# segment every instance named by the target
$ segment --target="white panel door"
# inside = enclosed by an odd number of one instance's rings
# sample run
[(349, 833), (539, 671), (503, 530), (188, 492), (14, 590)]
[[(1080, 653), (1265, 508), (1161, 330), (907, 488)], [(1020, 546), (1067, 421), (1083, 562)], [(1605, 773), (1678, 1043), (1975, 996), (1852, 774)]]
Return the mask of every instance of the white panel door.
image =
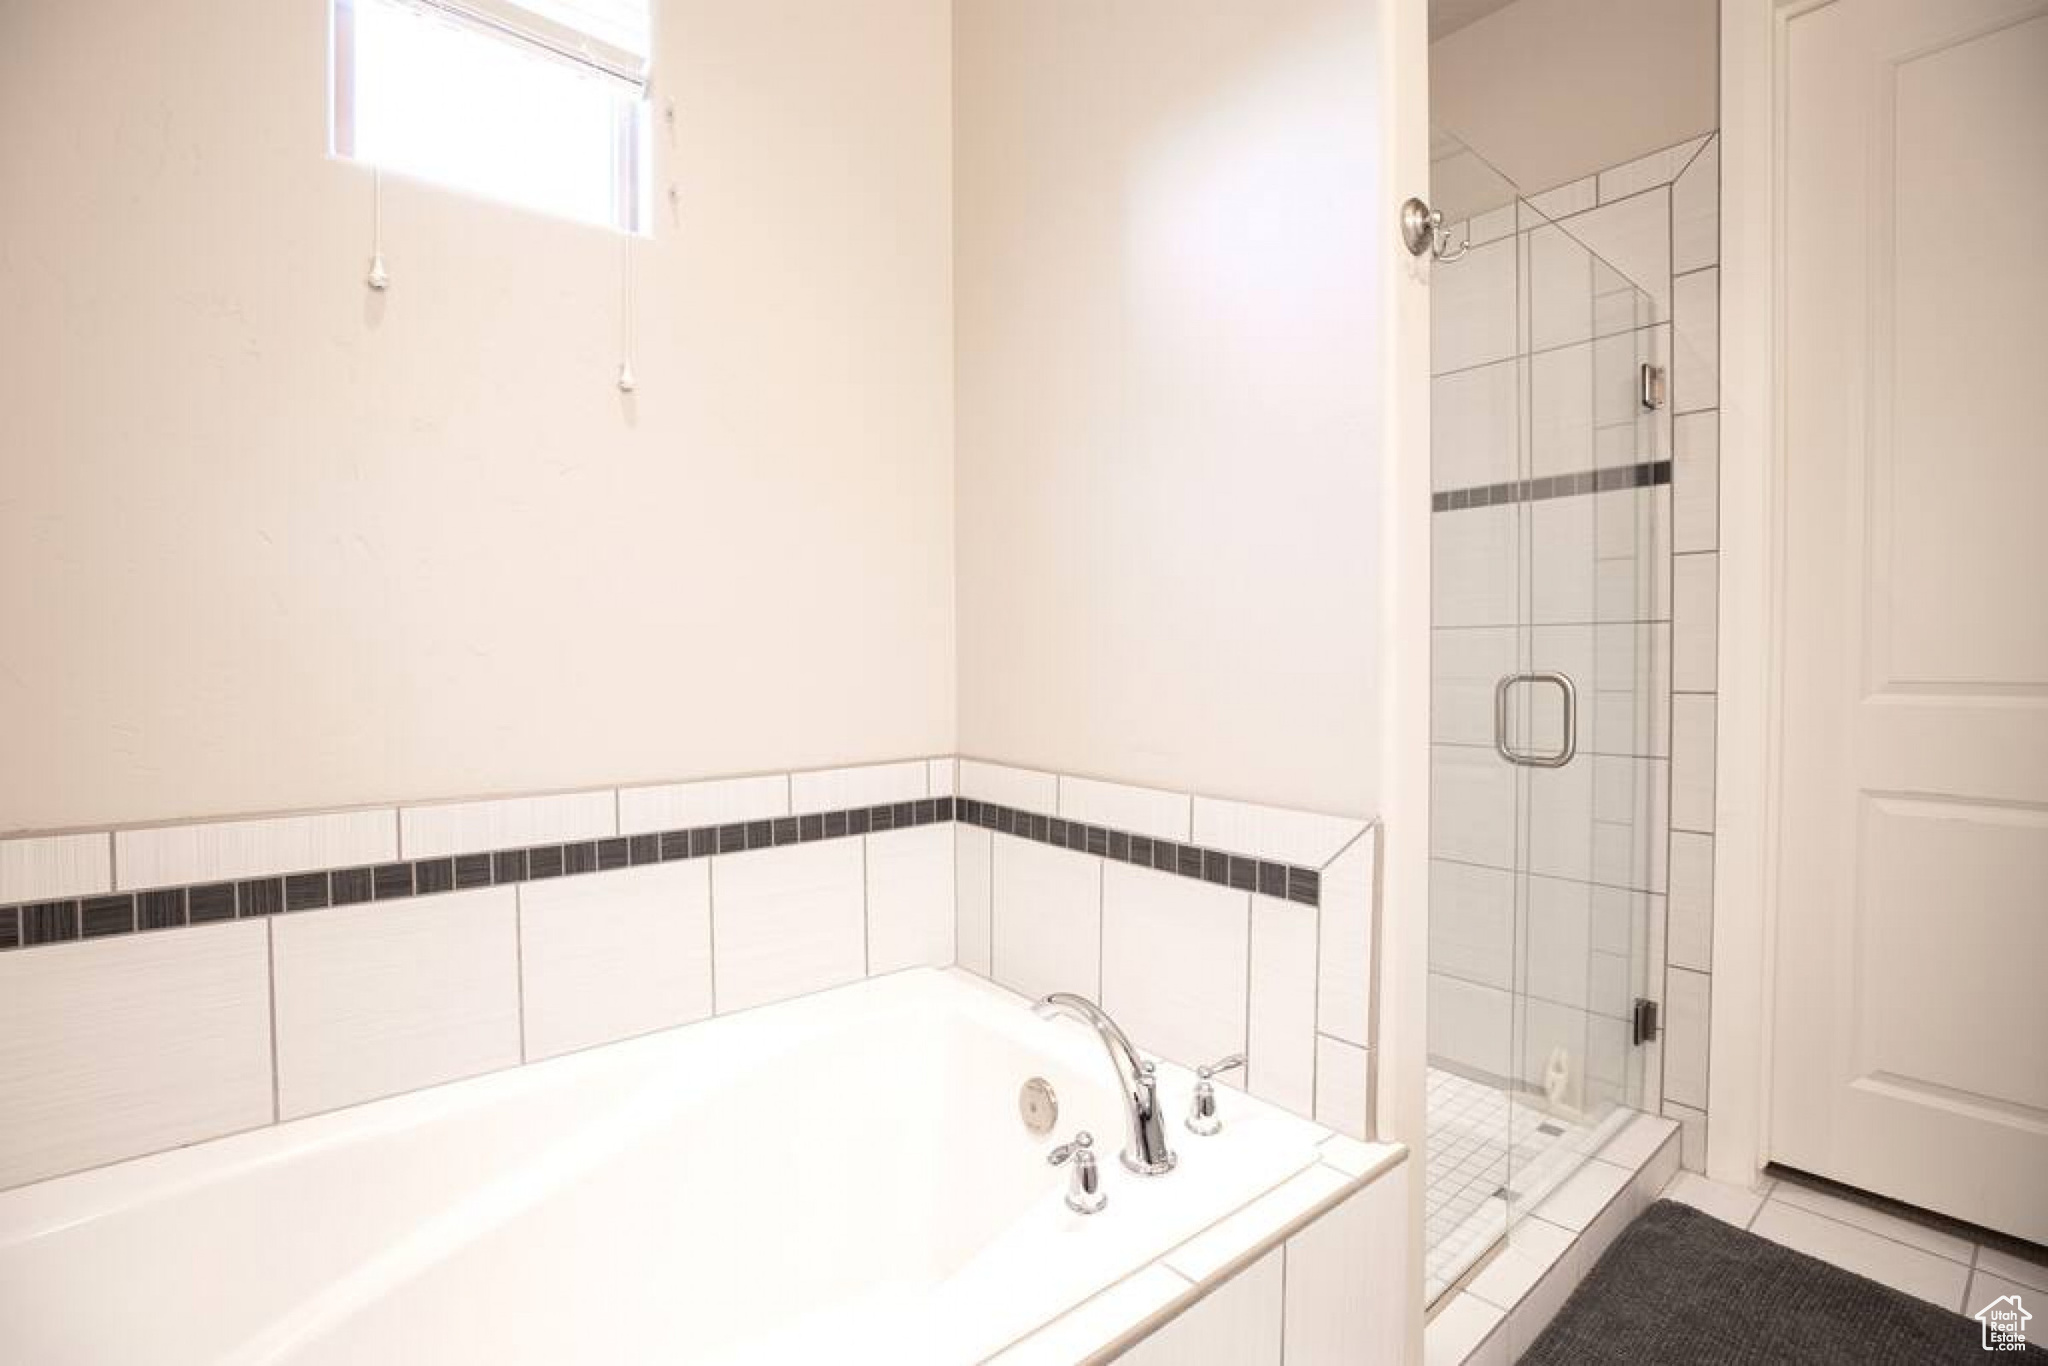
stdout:
[(1770, 1159), (2037, 1241), (2048, 1241), (2048, 514), (2048, 3), (2007, 0), (1837, 0), (1792, 17), (1782, 53), (1784, 534), (1782, 771)]

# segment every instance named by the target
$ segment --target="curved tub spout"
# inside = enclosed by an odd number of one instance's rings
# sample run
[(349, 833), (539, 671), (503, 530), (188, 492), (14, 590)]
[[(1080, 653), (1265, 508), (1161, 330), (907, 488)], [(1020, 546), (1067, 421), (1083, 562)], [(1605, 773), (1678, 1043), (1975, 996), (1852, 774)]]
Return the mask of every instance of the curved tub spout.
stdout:
[(1173, 1170), (1177, 1160), (1168, 1143), (1159, 1104), (1153, 1063), (1142, 1060), (1125, 1032), (1097, 1004), (1073, 992), (1054, 992), (1034, 1003), (1035, 1012), (1046, 1018), (1063, 1013), (1093, 1026), (1108, 1053), (1124, 1097), (1129, 1141), (1120, 1155), (1123, 1166), (1135, 1173), (1154, 1177)]

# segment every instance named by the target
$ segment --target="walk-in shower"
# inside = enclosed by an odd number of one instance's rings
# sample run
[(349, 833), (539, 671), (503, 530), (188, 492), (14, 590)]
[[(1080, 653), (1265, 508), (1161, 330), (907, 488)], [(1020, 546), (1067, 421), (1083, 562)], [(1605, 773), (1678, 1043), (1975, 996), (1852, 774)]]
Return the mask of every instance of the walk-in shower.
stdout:
[(1443, 215), (1432, 270), (1433, 577), (1432, 820), (1426, 1274), (1431, 1299), (1459, 1280), (1633, 1108), (1654, 1102), (1657, 1082), (1653, 964), (1659, 962), (1668, 773), (1670, 594), (1660, 557), (1668, 553), (1671, 417), (1662, 400), (1669, 327), (1655, 299), (1452, 136), (1433, 142), (1431, 205)]

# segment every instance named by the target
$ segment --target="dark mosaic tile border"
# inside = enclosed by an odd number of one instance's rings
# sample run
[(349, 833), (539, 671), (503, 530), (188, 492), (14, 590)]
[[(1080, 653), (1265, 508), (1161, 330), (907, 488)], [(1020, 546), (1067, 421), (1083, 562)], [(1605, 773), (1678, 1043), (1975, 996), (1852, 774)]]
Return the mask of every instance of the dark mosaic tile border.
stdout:
[(961, 822), (1030, 840), (1215, 884), (1314, 906), (1320, 902), (1320, 873), (1317, 869), (1252, 858), (1219, 850), (1131, 833), (961, 797), (957, 805)]
[(595, 840), (589, 840), (0, 907), (0, 951), (103, 937), (594, 873), (955, 821), (1159, 871), (1313, 906), (1320, 902), (1320, 871), (963, 798), (944, 797)]
[(341, 906), (613, 870), (954, 821), (956, 800), (947, 796), (739, 823), (388, 863), (0, 907), (0, 950)]
[(1533, 479), (1513, 481), (1433, 493), (1431, 510), (1440, 512), (1664, 485), (1672, 482), (1672, 461), (1660, 460)]

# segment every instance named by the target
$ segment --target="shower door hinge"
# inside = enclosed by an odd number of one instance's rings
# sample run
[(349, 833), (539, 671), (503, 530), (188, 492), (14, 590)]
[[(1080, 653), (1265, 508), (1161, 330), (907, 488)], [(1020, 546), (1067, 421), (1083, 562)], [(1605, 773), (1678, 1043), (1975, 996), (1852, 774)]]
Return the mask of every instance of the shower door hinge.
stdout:
[(1632, 1043), (1639, 1047), (1657, 1037), (1659, 1031), (1658, 1006), (1655, 1001), (1645, 998), (1637, 998), (1633, 1006)]
[(1665, 405), (1667, 378), (1665, 368), (1644, 361), (1639, 367), (1639, 400), (1641, 408), (1646, 411), (1654, 411)]

